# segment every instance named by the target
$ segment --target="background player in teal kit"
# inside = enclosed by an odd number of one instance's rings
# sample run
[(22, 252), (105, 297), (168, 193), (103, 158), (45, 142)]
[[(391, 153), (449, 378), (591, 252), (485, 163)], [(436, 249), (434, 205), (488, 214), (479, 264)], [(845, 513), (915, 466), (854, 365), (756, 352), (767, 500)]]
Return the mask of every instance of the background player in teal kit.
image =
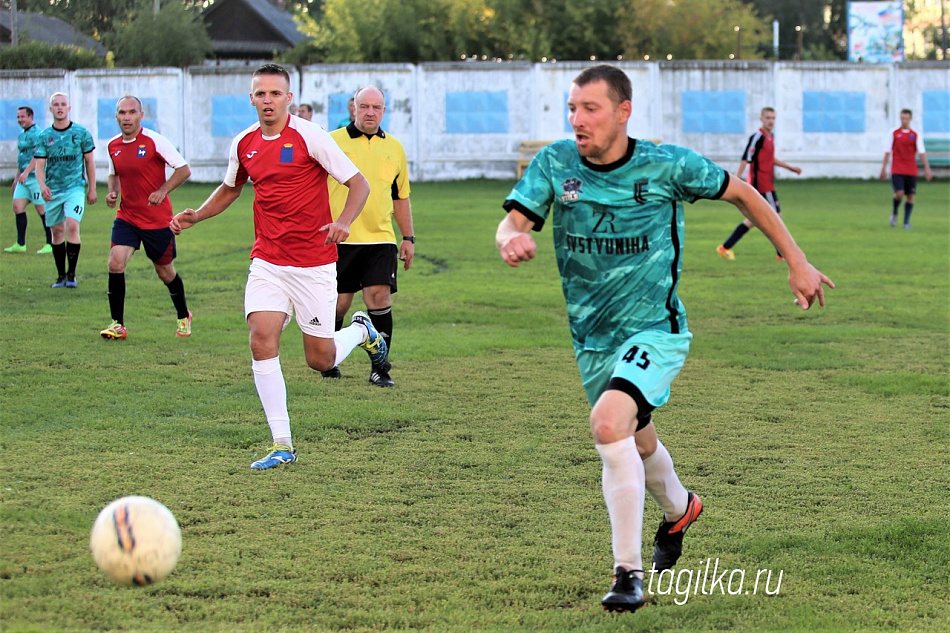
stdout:
[(92, 136), (86, 128), (71, 121), (69, 117), (70, 108), (68, 95), (55, 92), (50, 99), (50, 110), (54, 120), (53, 125), (42, 132), (36, 150), (36, 175), (43, 198), (46, 202), (46, 225), (51, 228), (53, 253), (57, 271), (57, 279), (51, 287), (77, 288), (76, 271), (81, 245), (80, 226), (86, 204), (93, 205), (97, 200), (93, 152), (95, 148)]
[(668, 401), (671, 383), (684, 364), (692, 337), (677, 290), (682, 267), (684, 203), (704, 198), (729, 201), (754, 222), (784, 255), (789, 269), (789, 283), (799, 305), (806, 310), (816, 301), (824, 306), (823, 283), (834, 288), (832, 282), (809, 263), (773, 210), (756, 190), (690, 149), (627, 138), (626, 126), (632, 110), (630, 81), (620, 68), (600, 64), (582, 71), (572, 83), (568, 104), (575, 140), (556, 141), (538, 154), (504, 203), (508, 215), (499, 225), (495, 238), (503, 261), (514, 267), (535, 257), (536, 247), (530, 232), (551, 221), (577, 363), (592, 410), (589, 423), (603, 464), (603, 492), (611, 522), (615, 577), (612, 588), (602, 601), (607, 610), (632, 611), (643, 605), (641, 538), (646, 489), (665, 512), (654, 542), (653, 565), (658, 571), (672, 568), (680, 557), (684, 532), (703, 510), (702, 501), (678, 480), (671, 457), (658, 438), (650, 414)]
[(12, 185), (13, 191), (13, 209), (15, 213), (17, 233), (17, 242), (3, 251), (11, 253), (26, 253), (25, 241), (28, 218), (26, 211), (27, 204), (32, 202), (44, 225), (46, 236), (46, 243), (36, 254), (52, 253), (50, 229), (45, 226), (45, 211), (38, 184), (35, 176), (33, 159), (40, 132), (39, 128), (34, 122), (34, 111), (29, 106), (20, 106), (17, 111), (17, 121), (23, 131), (18, 135), (17, 144), (18, 152), (17, 161), (18, 169)]

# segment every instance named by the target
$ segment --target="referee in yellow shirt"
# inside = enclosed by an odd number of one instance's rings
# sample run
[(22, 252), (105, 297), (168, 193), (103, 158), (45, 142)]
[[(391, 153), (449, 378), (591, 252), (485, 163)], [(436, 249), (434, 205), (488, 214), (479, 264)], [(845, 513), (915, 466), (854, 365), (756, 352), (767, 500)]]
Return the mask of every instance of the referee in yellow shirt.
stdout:
[[(341, 328), (356, 292), (362, 291), (364, 302), (373, 325), (385, 338), (391, 351), (393, 330), (392, 295), (397, 292), (397, 269), (399, 260), (409, 269), (413, 260), (415, 238), (413, 230), (406, 156), (402, 144), (380, 127), (386, 109), (383, 92), (374, 86), (363, 86), (354, 95), (356, 119), (347, 126), (329, 133), (369, 182), (371, 191), (363, 211), (351, 225), (349, 239), (338, 245), (339, 259), (337, 266), (338, 299), (336, 311), (336, 329)], [(347, 190), (333, 182), (329, 182), (331, 211), (335, 220), (342, 210)], [(373, 367), (368, 381), (380, 387), (395, 386), (387, 367)], [(341, 373), (338, 367), (321, 373), (325, 378), (340, 378)], [(394, 218), (402, 237), (398, 246), (392, 222)]]

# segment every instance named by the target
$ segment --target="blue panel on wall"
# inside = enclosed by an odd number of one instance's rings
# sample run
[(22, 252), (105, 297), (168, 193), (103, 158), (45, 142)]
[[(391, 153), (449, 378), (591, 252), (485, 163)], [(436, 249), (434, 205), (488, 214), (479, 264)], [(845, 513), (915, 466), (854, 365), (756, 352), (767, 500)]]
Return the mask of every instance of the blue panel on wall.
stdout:
[(45, 129), (44, 119), (47, 108), (46, 102), (42, 99), (0, 99), (0, 141), (16, 140), (22, 130), (16, 120), (18, 107), (25, 106), (32, 108), (34, 112), (34, 123), (41, 129)]
[[(98, 126), (97, 139), (110, 139), (121, 132), (115, 117), (115, 108), (119, 97), (113, 98), (99, 98), (97, 102), (97, 120)], [(142, 126), (160, 132), (157, 128), (157, 98), (140, 98), (144, 114)]]
[(866, 126), (866, 96), (864, 92), (830, 91), (805, 91), (803, 95), (803, 131), (817, 133), (864, 133)]
[[(347, 107), (348, 102), (353, 93), (336, 93), (329, 96), (328, 115), (328, 130), (332, 130), (346, 125), (339, 125), (349, 120), (349, 115)], [(384, 94), (384, 102), (387, 109), (382, 119), (381, 126), (384, 131), (389, 130), (390, 119), (389, 115), (390, 99), (389, 94)]]
[(220, 95), (212, 96), (212, 137), (233, 137), (257, 121), (257, 115), (255, 109), (250, 103), (247, 94), (241, 95)]
[(928, 135), (934, 133), (950, 133), (950, 91), (923, 91), (923, 115), (922, 120), (923, 134)]
[(714, 133), (721, 134), (745, 132), (745, 106), (746, 96), (744, 91), (684, 91), (681, 95), (683, 133)]
[(446, 133), (479, 134), (507, 133), (509, 128), (508, 94), (505, 90), (495, 92), (446, 92)]

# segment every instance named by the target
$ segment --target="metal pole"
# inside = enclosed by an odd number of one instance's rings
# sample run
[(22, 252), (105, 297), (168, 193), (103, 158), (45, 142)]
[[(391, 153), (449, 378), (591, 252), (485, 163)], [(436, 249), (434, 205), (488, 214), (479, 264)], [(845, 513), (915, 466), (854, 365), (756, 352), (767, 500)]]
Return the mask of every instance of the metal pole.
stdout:
[(800, 62), (803, 57), (803, 29), (801, 25), (796, 26), (797, 36), (797, 57)]
[(780, 59), (779, 58), (779, 21), (774, 19), (772, 24), (773, 28), (773, 55), (776, 60)]
[(17, 0), (11, 0), (11, 46), (15, 48), (18, 44), (18, 17)]
[(736, 58), (737, 60), (741, 59), (741, 30), (738, 25), (734, 27), (737, 36), (736, 53)]
[(945, 62), (947, 60), (947, 56), (950, 51), (950, 47), (948, 47), (948, 39), (947, 28), (945, 18), (945, 10), (946, 0), (941, 0), (941, 20), (942, 42), (942, 58)]

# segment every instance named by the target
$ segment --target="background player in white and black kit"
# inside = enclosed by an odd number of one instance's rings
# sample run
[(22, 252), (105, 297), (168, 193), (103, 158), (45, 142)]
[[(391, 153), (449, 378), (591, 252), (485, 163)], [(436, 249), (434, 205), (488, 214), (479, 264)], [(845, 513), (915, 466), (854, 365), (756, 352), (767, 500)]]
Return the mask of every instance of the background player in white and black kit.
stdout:
[[(249, 326), (253, 376), (274, 441), (270, 454), (250, 464), (252, 469), (266, 469), (295, 461), (284, 380), (279, 359), (280, 335), (294, 313), (302, 333), (306, 361), (312, 369), (327, 370), (339, 364), (358, 344), (369, 353), (372, 365), (387, 363), (387, 345), (364, 312), (354, 313), (352, 325), (335, 333), (337, 244), (349, 237), (349, 227), (364, 206), (370, 190), (367, 181), (322, 127), (289, 114), (288, 108), (292, 100), (289, 73), (277, 64), (266, 64), (254, 71), (250, 99), (258, 114), (258, 122), (241, 132), (232, 142), (225, 180), (197, 210), (187, 209), (173, 217), (170, 227), (176, 234), (205, 219), (220, 214), (239, 197), (246, 182), (253, 181), (255, 196), (253, 206), (255, 237), (245, 295), (245, 315)], [(335, 222), (331, 216), (327, 188), (328, 175), (350, 188), (343, 211)]]
[[(113, 224), (109, 262), (108, 293), (112, 323), (99, 334), (106, 339), (125, 339), (127, 335), (124, 316), (126, 290), (125, 269), (133, 253), (144, 244), (146, 256), (152, 261), (158, 276), (167, 287), (177, 313), (176, 336), (190, 337), (192, 315), (188, 309), (182, 280), (175, 270), (173, 261), (177, 255), (175, 237), (168, 225), (172, 217), (172, 205), (168, 195), (189, 178), (191, 173), (186, 161), (168, 139), (154, 131), (142, 127), (143, 109), (141, 101), (136, 96), (126, 95), (116, 102), (116, 117), (121, 133), (108, 142), (109, 164), (107, 204), (111, 209), (120, 204)], [(166, 165), (174, 170), (166, 181)]]
[(901, 126), (894, 130), (889, 140), (888, 148), (885, 152), (880, 176), (881, 180), (886, 180), (889, 158), (891, 162), (891, 178), (893, 193), (890, 227), (896, 227), (900, 204), (906, 193), (903, 227), (910, 230), (910, 219), (914, 205), (918, 174), (917, 159), (918, 154), (924, 167), (926, 181), (932, 180), (932, 173), (921, 136), (910, 127), (913, 112), (909, 109), (903, 109), (900, 114)]
[[(749, 138), (737, 172), (737, 177), (742, 179), (746, 168), (750, 168), (747, 180), (768, 202), (775, 212), (781, 215), (781, 210), (774, 184), (774, 166), (782, 167), (796, 174), (801, 174), (801, 169), (775, 158), (773, 131), (776, 119), (775, 110), (770, 107), (764, 107), (759, 114), (762, 127)], [(754, 226), (748, 218), (737, 226), (728, 239), (716, 249), (724, 259), (734, 260), (733, 246)], [(782, 260), (781, 254), (776, 250), (776, 260)]]

